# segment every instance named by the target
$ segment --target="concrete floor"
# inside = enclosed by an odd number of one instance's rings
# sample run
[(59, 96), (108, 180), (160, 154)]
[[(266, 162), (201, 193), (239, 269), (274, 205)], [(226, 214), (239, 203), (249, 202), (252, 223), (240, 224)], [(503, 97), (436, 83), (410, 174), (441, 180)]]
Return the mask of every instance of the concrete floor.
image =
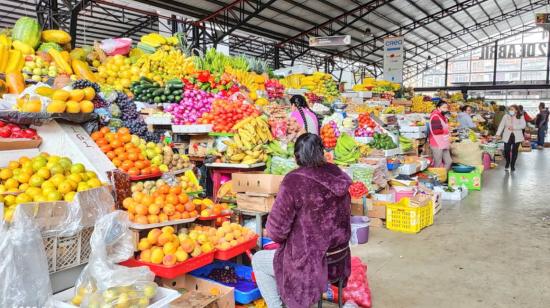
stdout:
[(371, 228), (369, 243), (353, 248), (353, 254), (362, 258), (369, 265), (367, 274), (373, 297), (373, 306), (377, 308), (420, 307), (485, 307), (550, 307), (550, 149), (528, 153), (520, 153), (516, 173), (506, 174), (502, 167), (485, 172), (482, 192), (473, 192), (461, 202), (444, 203), (442, 211), (435, 217), (434, 225), (415, 235), (397, 233), (381, 228)]

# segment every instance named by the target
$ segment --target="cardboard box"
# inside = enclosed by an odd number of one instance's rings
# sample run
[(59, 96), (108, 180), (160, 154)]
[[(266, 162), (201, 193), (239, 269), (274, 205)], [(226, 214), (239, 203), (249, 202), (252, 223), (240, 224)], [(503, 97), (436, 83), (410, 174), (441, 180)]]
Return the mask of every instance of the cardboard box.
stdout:
[(383, 227), (384, 225), (384, 221), (380, 218), (370, 218), (369, 227), (377, 227), (375, 228)]
[(14, 150), (29, 149), (38, 148), (43, 140), (39, 137), (37, 139), (33, 139), (19, 138), (15, 139), (7, 138), (0, 138), (0, 151), (9, 150)]
[(275, 201), (275, 195), (253, 195), (241, 193), (238, 193), (236, 199), (238, 209), (257, 211), (262, 212), (270, 212), (272, 208)]
[(384, 202), (381, 203), (373, 202), (369, 205), (367, 215), (370, 218), (376, 218), (385, 219), (386, 217), (386, 203)]
[(462, 185), (466, 186), (470, 190), (481, 190), (482, 184), (482, 175), (481, 170), (477, 169), (469, 173), (456, 173), (452, 171), (449, 171), (448, 176), (448, 185), (453, 187), (458, 186), (462, 186)]
[(240, 193), (274, 194), (276, 194), (279, 190), (280, 185), (284, 177), (285, 176), (279, 175), (266, 174), (262, 172), (248, 172), (246, 173), (233, 173), (232, 176), (233, 188), (233, 192)]
[(369, 206), (373, 205), (372, 204), (372, 200), (367, 198), (361, 198), (359, 199), (352, 199), (351, 202), (351, 215), (354, 216), (366, 216), (366, 212), (368, 212)]
[(206, 156), (209, 149), (213, 148), (214, 144), (214, 138), (206, 135), (207, 136), (191, 136), (189, 144), (189, 150), (188, 154), (191, 156), (201, 157), (205, 157)]
[[(164, 287), (171, 288), (179, 291), (183, 294), (169, 305), (170, 307), (201, 308), (231, 308), (235, 307), (234, 294), (234, 289), (218, 283), (188, 275), (184, 275), (174, 279), (162, 279), (161, 284)], [(212, 295), (212, 290), (218, 290), (218, 295)]]
[(17, 160), (21, 157), (23, 156), (32, 157), (36, 156), (40, 154), (40, 152), (38, 148), (34, 148), (30, 149), (10, 150), (1, 151), (0, 154), (0, 167), (4, 167), (7, 166), (10, 161)]

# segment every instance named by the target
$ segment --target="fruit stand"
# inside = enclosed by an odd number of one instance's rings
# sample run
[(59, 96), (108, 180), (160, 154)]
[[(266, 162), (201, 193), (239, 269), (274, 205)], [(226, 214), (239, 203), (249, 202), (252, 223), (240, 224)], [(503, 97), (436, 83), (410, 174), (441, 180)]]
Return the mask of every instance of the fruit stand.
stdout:
[[(73, 49), (68, 44), (72, 38), (62, 30), (41, 30), (35, 19), (24, 17), (15, 24), (11, 36), (0, 32), (0, 96), (0, 202), (3, 206), (3, 218), (8, 223), (21, 218), (18, 210), (31, 203), (43, 209), (79, 204), (83, 209), (75, 215), (88, 219), (85, 225), (79, 222), (73, 234), (60, 233), (44, 238), (44, 242), (67, 242), (66, 247), (79, 252), (79, 262), (55, 268), (62, 256), (47, 260), (52, 272), (79, 266), (114, 241), (120, 241), (120, 255), (113, 251), (117, 258), (108, 258), (109, 270), (145, 271), (146, 286), (118, 283), (105, 288), (98, 277), (72, 290), (70, 296), (62, 298), (77, 307), (88, 301), (125, 298), (128, 292), (144, 293), (138, 300), (145, 307), (154, 301), (155, 295), (170, 291), (153, 283), (154, 277), (177, 284), (186, 281), (230, 287), (238, 304), (247, 304), (261, 297), (251, 275), (250, 260), (241, 256), (264, 247), (264, 227), (284, 176), (298, 167), (294, 158), (294, 142), (305, 130), (290, 113), (289, 98), (296, 93), (303, 93), (320, 123), (319, 130), (327, 161), (338, 165), (352, 177), (353, 216), (370, 217), (372, 227), (381, 227), (385, 222), (392, 231), (415, 233), (432, 224), (439, 205), (439, 193), (432, 190), (446, 181), (428, 170), (429, 157), (422, 157), (420, 140), (425, 139), (427, 113), (433, 110), (433, 102), (423, 97), (413, 97), (411, 103), (393, 98), (400, 85), (368, 77), (343, 96), (333, 76), (318, 71), (274, 77), (266, 62), (241, 56), (229, 56), (212, 49), (199, 56), (186, 52), (181, 35), (167, 36), (156, 33), (144, 34), (137, 45), (121, 37)], [(89, 246), (92, 232), (105, 235), (103, 246)], [(110, 209), (100, 213), (89, 209), (95, 202)], [(109, 198), (87, 197), (98, 190), (106, 190)], [(421, 211), (422, 224), (418, 226), (412, 216)], [(70, 225), (75, 217), (67, 214), (63, 223)], [(127, 236), (118, 238), (104, 230)], [(30, 215), (38, 223), (45, 219)]]

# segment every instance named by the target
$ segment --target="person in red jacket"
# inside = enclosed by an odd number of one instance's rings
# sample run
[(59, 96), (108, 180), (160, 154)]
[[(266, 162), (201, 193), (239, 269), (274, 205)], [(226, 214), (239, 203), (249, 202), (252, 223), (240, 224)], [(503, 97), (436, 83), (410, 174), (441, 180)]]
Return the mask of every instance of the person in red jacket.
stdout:
[(450, 152), (450, 131), (447, 116), (450, 115), (448, 102), (440, 101), (437, 105), (436, 109), (433, 111), (430, 117), (429, 132), (429, 142), (433, 157), (433, 163), (434, 167), (445, 167), (448, 171), (452, 164), (452, 160)]

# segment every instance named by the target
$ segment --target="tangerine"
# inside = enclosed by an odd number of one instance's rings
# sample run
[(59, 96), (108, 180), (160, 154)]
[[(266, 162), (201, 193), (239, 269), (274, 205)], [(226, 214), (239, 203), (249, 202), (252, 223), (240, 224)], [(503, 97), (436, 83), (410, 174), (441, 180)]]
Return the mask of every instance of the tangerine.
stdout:
[(136, 176), (140, 175), (140, 170), (135, 167), (132, 167), (128, 169), (127, 173), (132, 176)]
[(135, 215), (134, 221), (139, 224), (147, 224), (149, 223), (148, 220), (147, 216), (141, 215)]
[(158, 166), (151, 166), (151, 172), (152, 174), (156, 174), (160, 173), (160, 170)]
[(135, 162), (136, 161), (138, 160), (138, 154), (131, 152), (128, 155), (128, 159)]
[(185, 212), (185, 208), (184, 204), (180, 204), (182, 203), (178, 204), (177, 204), (175, 208), (176, 208), (176, 211), (181, 213), (184, 212)]
[(188, 203), (189, 199), (188, 195), (187, 194), (183, 192), (182, 194), (181, 191), (178, 195), (178, 199), (180, 204), (184, 204)]
[(164, 194), (168, 194), (170, 190), (170, 186), (166, 184), (162, 184), (159, 188), (160, 189), (158, 189), (160, 193)]
[(121, 134), (125, 134), (129, 135), (130, 134), (130, 130), (129, 129), (125, 127), (122, 127), (118, 129), (117, 133)]
[(123, 200), (123, 207), (126, 209), (128, 209), (130, 205), (131, 204), (135, 202), (131, 197), (128, 197)]
[(96, 141), (97, 140), (104, 137), (104, 134), (100, 131), (96, 131), (97, 132), (93, 132), (91, 135), (92, 140)]
[(104, 134), (109, 133), (110, 131), (109, 127), (105, 126), (103, 127), (99, 130), (99, 131)]
[(163, 207), (165, 203), (165, 199), (164, 195), (160, 195), (156, 197), (155, 198), (154, 202), (156, 205), (160, 205), (158, 206)]
[(185, 211), (184, 210), (181, 214), (181, 218), (183, 219), (187, 219), (190, 218), (189, 212)]
[(148, 213), (148, 207), (145, 206), (141, 204), (136, 204), (135, 209), (136, 214), (141, 215), (147, 215)]
[(131, 135), (129, 134), (124, 134), (121, 136), (121, 140), (123, 143), (127, 143), (131, 142)]
[(117, 148), (122, 147), (123, 144), (122, 143), (120, 140), (114, 139), (116, 140), (111, 141), (110, 144), (113, 148)]
[(134, 166), (133, 162), (129, 160), (125, 160), (124, 162), (123, 160), (122, 167), (123, 169), (128, 170), (133, 167), (134, 167)]
[(150, 206), (154, 201), (153, 197), (152, 197), (148, 195), (144, 195), (141, 201), (141, 205), (142, 204), (146, 206)]
[(148, 208), (149, 215), (150, 214), (156, 215), (160, 213), (160, 209), (161, 210), (159, 205), (155, 204), (151, 204)]
[(136, 168), (140, 169), (140, 170), (145, 168), (145, 163), (143, 162), (145, 161), (139, 160), (135, 162), (134, 165)]
[(182, 190), (181, 187), (182, 186), (172, 186), (174, 187), (170, 187), (169, 193), (171, 194), (180, 195)]
[(195, 206), (191, 201), (187, 201), (189, 202), (185, 203), (185, 210), (189, 212), (193, 212), (195, 210)]
[(157, 216), (159, 216), (159, 222), (164, 222), (168, 221), (168, 217), (165, 213), (161, 213)]
[(144, 175), (150, 175), (151, 173), (150, 168), (146, 167), (146, 168), (141, 169), (141, 174)]
[(154, 224), (159, 223), (159, 219), (158, 215), (157, 215), (152, 214), (147, 216), (148, 220), (149, 225), (150, 224)]
[(112, 160), (116, 157), (116, 153), (113, 151), (109, 151), (111, 152), (107, 152), (106, 155), (110, 160)]
[(141, 160), (146, 160), (144, 155), (140, 153), (138, 153), (138, 159)]
[(112, 162), (117, 168), (121, 166), (122, 162), (120, 159), (115, 157), (115, 158), (112, 159)]
[(170, 193), (166, 195), (166, 203), (173, 204), (174, 206), (178, 204), (179, 203), (178, 196)]
[(102, 152), (106, 153), (112, 151), (112, 147), (108, 145), (104, 145), (99, 148), (103, 151)]

